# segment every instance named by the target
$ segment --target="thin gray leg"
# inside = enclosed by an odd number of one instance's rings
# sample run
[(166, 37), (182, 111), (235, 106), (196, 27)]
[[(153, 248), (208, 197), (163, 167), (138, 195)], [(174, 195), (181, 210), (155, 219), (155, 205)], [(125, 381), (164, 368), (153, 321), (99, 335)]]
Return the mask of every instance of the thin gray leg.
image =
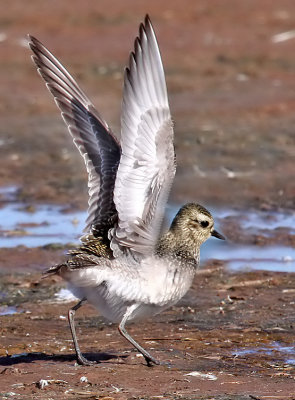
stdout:
[(133, 305), (128, 307), (126, 312), (123, 317), (119, 325), (118, 329), (121, 335), (127, 339), (144, 357), (146, 361), (148, 366), (150, 367), (152, 366), (151, 362), (157, 365), (161, 363), (158, 361), (153, 357), (142, 347), (128, 334), (125, 328), (125, 324), (128, 320), (132, 314), (133, 312), (138, 306), (139, 305), (135, 304)]
[(76, 333), (74, 320), (75, 312), (87, 301), (86, 298), (84, 298), (81, 300), (74, 306), (68, 311), (68, 318), (72, 336), (76, 353), (77, 358), (77, 362), (82, 365), (91, 365), (96, 364), (94, 363), (96, 362), (87, 360), (81, 353), (77, 339)]

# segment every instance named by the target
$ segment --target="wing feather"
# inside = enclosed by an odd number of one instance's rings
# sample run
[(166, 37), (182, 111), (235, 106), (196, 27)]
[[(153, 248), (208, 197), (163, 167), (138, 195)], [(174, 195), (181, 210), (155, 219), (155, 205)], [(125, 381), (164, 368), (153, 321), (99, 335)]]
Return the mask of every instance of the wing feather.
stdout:
[(88, 174), (88, 184), (89, 198), (88, 217), (86, 223), (85, 231), (88, 232), (93, 227), (100, 234), (107, 234), (108, 229), (113, 226), (117, 218), (117, 211), (114, 204), (113, 197), (113, 192), (117, 169), (119, 163), (121, 151), (120, 146), (110, 130), (107, 124), (99, 115), (90, 101), (80, 88), (72, 77), (62, 65), (36, 38), (29, 36), (29, 45), (34, 54), (32, 58), (36, 66), (39, 73), (44, 80), (48, 89), (52, 94), (66, 124), (75, 144), (79, 150), (84, 160)]
[(170, 113), (165, 78), (160, 54), (155, 35), (150, 20), (146, 16), (145, 23), (140, 26), (139, 37), (135, 40), (134, 51), (130, 56), (129, 65), (125, 72), (121, 122), (121, 139), (122, 153), (114, 190), (114, 199), (118, 214), (118, 225), (112, 232), (111, 246), (115, 255), (120, 255), (128, 250), (138, 255), (151, 253), (158, 238), (164, 214), (164, 210), (175, 173), (175, 159), (173, 143), (173, 126)]

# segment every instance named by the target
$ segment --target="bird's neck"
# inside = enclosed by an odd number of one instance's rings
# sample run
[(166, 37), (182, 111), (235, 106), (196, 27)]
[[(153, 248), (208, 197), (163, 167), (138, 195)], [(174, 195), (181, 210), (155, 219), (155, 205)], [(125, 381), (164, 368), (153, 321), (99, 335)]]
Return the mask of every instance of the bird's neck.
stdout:
[(188, 261), (193, 261), (198, 263), (199, 258), (199, 254), (200, 244), (195, 242), (186, 235), (181, 234), (181, 232), (176, 231), (170, 228), (159, 240), (156, 247), (156, 253), (162, 256), (173, 256), (179, 257)]

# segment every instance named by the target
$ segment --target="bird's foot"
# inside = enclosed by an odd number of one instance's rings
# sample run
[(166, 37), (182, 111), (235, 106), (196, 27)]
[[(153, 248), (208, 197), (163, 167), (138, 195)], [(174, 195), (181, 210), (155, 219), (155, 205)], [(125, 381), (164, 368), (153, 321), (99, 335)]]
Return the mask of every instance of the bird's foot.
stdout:
[(90, 366), (97, 364), (97, 362), (96, 361), (92, 361), (87, 359), (81, 354), (77, 354), (77, 362), (79, 365)]
[(163, 366), (167, 368), (171, 368), (172, 366), (171, 362), (166, 361), (162, 361), (158, 363), (160, 364), (159, 365)]
[(150, 356), (144, 356), (146, 362), (148, 367), (153, 367), (155, 365), (161, 365), (161, 362), (155, 359), (154, 357)]
[(169, 368), (171, 367), (171, 363), (166, 361), (160, 361), (156, 359), (153, 357), (144, 357), (148, 367), (153, 367), (155, 365), (163, 366)]

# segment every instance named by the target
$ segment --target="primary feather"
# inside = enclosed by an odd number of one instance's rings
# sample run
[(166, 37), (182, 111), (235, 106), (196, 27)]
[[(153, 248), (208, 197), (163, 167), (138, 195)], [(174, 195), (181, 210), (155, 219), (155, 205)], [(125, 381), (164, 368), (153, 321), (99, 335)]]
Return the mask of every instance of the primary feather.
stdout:
[(89, 232), (92, 227), (101, 235), (106, 235), (109, 228), (113, 226), (117, 218), (117, 212), (113, 200), (113, 191), (115, 183), (116, 173), (120, 158), (121, 149), (117, 140), (111, 132), (107, 124), (99, 115), (90, 101), (86, 96), (72, 77), (62, 65), (36, 38), (29, 36), (29, 45), (34, 54), (32, 58), (36, 65), (39, 73), (46, 83), (47, 88), (51, 92), (72, 137), (84, 160), (88, 174), (88, 182), (89, 200), (88, 217), (86, 223), (85, 232)]

